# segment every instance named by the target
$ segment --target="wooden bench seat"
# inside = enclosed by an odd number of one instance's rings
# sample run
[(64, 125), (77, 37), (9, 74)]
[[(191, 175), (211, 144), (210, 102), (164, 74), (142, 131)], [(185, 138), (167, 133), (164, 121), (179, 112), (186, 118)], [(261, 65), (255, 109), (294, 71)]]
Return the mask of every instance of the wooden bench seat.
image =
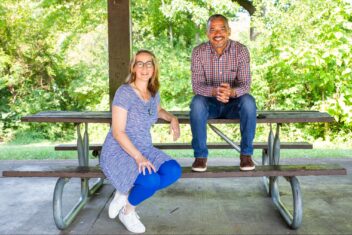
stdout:
[[(161, 149), (192, 149), (192, 147), (190, 143), (154, 143), (154, 147)], [(279, 145), (281, 149), (311, 149), (313, 148), (312, 144), (305, 142), (283, 142)], [(218, 142), (220, 143), (208, 143), (207, 145), (209, 149), (232, 149), (233, 147), (227, 143), (223, 142)], [(55, 146), (55, 150), (60, 151), (70, 151), (77, 150), (77, 145), (75, 144), (61, 144)], [(267, 149), (267, 143), (265, 142), (256, 142), (252, 144), (255, 149)], [(89, 149), (90, 150), (96, 151), (100, 151), (103, 145), (99, 144), (90, 144)], [(239, 143), (235, 144), (239, 145)]]
[[(266, 166), (256, 166), (255, 171), (240, 171), (239, 166), (208, 166), (208, 170), (205, 172), (192, 172), (191, 167), (183, 167), (182, 170), (182, 178), (215, 178), (238, 177), (251, 177), (274, 176), (308, 176), (331, 175), (347, 175), (346, 169), (334, 164), (322, 164), (316, 165), (310, 164), (308, 165), (288, 165)], [(22, 167), (15, 168), (11, 170), (3, 171), (3, 177), (51, 177), (84, 178), (106, 178), (99, 167), (66, 167), (44, 166), (20, 166)]]

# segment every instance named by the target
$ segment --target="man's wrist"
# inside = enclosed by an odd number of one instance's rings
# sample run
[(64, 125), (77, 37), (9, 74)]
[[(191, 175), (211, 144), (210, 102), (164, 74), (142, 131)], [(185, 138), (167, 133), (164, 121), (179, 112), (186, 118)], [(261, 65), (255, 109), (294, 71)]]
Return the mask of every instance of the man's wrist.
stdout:
[(216, 97), (217, 95), (217, 88), (213, 87), (212, 90), (212, 95), (211, 93), (212, 97)]
[(236, 91), (234, 88), (230, 90), (232, 91), (231, 92), (230, 97), (234, 97), (233, 98), (237, 96)]

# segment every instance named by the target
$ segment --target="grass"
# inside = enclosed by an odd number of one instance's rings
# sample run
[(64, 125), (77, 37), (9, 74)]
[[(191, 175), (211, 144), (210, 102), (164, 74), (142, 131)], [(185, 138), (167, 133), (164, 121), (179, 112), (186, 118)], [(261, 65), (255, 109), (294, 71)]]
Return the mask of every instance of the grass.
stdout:
[[(77, 153), (74, 151), (55, 151), (54, 148), (55, 144), (51, 143), (40, 143), (35, 144), (0, 144), (0, 160), (28, 160), (61, 159), (77, 159)], [(352, 149), (332, 149), (317, 148), (309, 150), (281, 150), (281, 158), (352, 158)], [(209, 150), (209, 157), (238, 157), (239, 154), (233, 150)], [(175, 158), (192, 157), (194, 152), (191, 150), (168, 150), (164, 152), (166, 152)], [(255, 150), (254, 155), (255, 158), (260, 159), (261, 157), (261, 150)]]
[(54, 144), (45, 144), (47, 145), (40, 144), (36, 144), (16, 145), (12, 144), (10, 145), (4, 144), (0, 144), (0, 160), (32, 160), (36, 159), (40, 160), (45, 159), (73, 159), (77, 158), (77, 153), (73, 151), (54, 151)]

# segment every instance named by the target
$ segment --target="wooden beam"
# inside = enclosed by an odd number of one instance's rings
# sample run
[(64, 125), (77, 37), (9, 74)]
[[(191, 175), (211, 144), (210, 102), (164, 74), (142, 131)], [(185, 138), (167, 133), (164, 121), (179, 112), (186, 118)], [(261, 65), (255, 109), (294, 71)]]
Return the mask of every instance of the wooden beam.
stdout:
[(131, 45), (132, 47), (131, 36), (130, 0), (108, 0), (108, 34), (109, 68), (109, 88), (110, 104), (111, 104), (115, 93), (117, 88), (124, 82), (126, 77), (128, 74), (128, 69), (131, 53)]

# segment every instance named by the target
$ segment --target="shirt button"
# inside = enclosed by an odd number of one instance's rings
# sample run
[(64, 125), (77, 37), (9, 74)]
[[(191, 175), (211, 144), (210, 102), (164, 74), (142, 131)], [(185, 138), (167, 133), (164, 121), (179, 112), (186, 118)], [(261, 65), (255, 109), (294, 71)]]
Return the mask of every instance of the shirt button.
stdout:
[(222, 74), (222, 72), (219, 73)]

